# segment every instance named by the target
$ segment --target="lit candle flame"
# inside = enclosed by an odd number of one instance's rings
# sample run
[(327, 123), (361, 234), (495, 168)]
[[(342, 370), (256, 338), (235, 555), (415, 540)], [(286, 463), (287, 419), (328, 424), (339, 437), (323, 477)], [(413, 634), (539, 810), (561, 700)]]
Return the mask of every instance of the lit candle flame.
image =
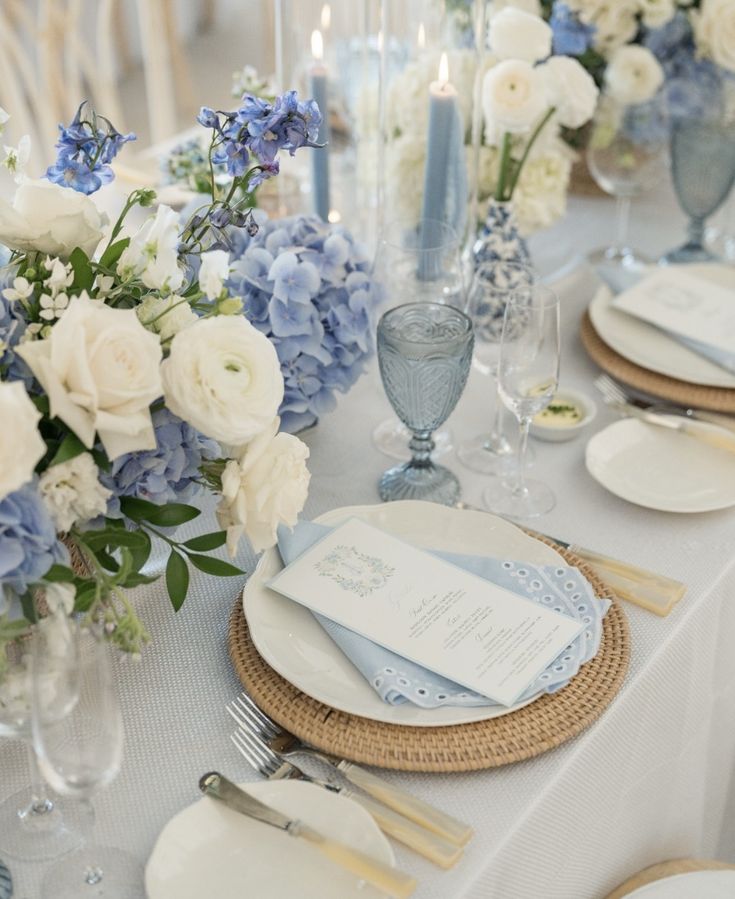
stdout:
[(446, 86), (449, 80), (449, 73), (448, 58), (446, 53), (442, 53), (439, 64), (438, 79), (439, 82), (442, 87)]
[(419, 49), (424, 49), (426, 45), (426, 35), (424, 23), (420, 23), (418, 30), (417, 39), (417, 45)]
[(323, 41), (321, 33), (319, 30), (313, 30), (311, 37), (311, 49), (313, 58), (318, 61), (322, 61), (323, 57)]
[(331, 21), (331, 8), (329, 3), (325, 3), (322, 8), (321, 13), (321, 27), (324, 32), (328, 31), (330, 27)]

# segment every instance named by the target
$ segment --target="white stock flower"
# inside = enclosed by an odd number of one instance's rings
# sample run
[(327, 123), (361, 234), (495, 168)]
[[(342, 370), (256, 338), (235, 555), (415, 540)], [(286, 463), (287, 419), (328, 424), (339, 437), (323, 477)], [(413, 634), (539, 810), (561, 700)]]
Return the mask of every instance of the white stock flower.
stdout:
[(179, 223), (178, 214), (171, 208), (162, 204), (158, 208), (155, 216), (150, 216), (139, 229), (121, 255), (117, 265), (117, 274), (124, 279), (135, 276), (140, 277), (144, 284), (151, 289), (174, 292), (183, 284), (184, 274), (178, 263)]
[(735, 3), (731, 0), (703, 0), (700, 9), (691, 12), (691, 16), (698, 50), (718, 65), (735, 73)]
[(29, 282), (26, 278), (21, 276), (14, 279), (12, 288), (5, 288), (3, 291), (4, 298), (13, 301), (28, 299), (32, 295), (34, 288), (33, 284)]
[(199, 320), (187, 300), (175, 294), (170, 294), (164, 298), (154, 295), (148, 295), (136, 309), (139, 320), (149, 330), (160, 335), (160, 339), (165, 342), (172, 338), (183, 329), (193, 324)]
[(179, 332), (172, 340), (169, 357), (164, 361), (161, 370), (166, 404), (171, 411), (209, 437), (229, 445), (240, 446), (248, 442), (267, 427), (274, 418), (283, 398), (284, 385), (275, 348), (268, 338), (243, 317), (219, 316), (201, 320)]
[(90, 453), (82, 453), (68, 460), (52, 466), (44, 471), (39, 480), (39, 492), (57, 531), (67, 533), (76, 522), (84, 523), (106, 512), (108, 499), (111, 495), (111, 491), (102, 485), (99, 479), (99, 469)]
[(484, 77), (482, 93), (483, 108), (488, 132), (497, 135), (501, 132), (518, 133), (528, 131), (531, 127), (547, 109), (547, 101), (542, 78), (537, 70), (523, 60), (504, 60), (487, 72)]
[(201, 289), (210, 300), (218, 299), (224, 288), (224, 283), (229, 275), (229, 254), (224, 250), (212, 250), (201, 254), (201, 263), (198, 280)]
[(32, 479), (35, 466), (46, 452), (46, 445), (38, 430), (37, 424), (41, 416), (29, 397), (22, 382), (0, 382), (0, 421), (3, 425), (0, 429), (0, 499), (15, 491)]
[(47, 257), (43, 264), (44, 268), (49, 272), (49, 277), (43, 281), (45, 287), (50, 290), (52, 296), (56, 296), (57, 293), (72, 284), (74, 277), (74, 273), (71, 264), (64, 264), (62, 260), (55, 258)]
[(25, 177), (24, 173), (30, 158), (31, 146), (31, 140), (29, 135), (24, 135), (20, 138), (17, 147), (4, 145), (5, 157), (2, 164), (9, 172), (15, 176), (16, 183), (21, 183)]
[(247, 535), (255, 552), (259, 552), (275, 544), (279, 523), (294, 527), (306, 500), (310, 477), (306, 464), (310, 451), (298, 437), (285, 433), (276, 433), (280, 422), (276, 419), (274, 423), (247, 446), (238, 460), (228, 460), (222, 478), (222, 499), (216, 511), (220, 526), (227, 531), (227, 545), (231, 558), (236, 554), (238, 542), (243, 534)]
[(529, 63), (535, 63), (548, 57), (551, 53), (553, 32), (549, 25), (540, 17), (511, 6), (508, 6), (492, 17), (489, 25), (488, 40), (491, 51), (501, 60), (523, 60)]
[(28, 342), (19, 346), (17, 352), (29, 366), (49, 397), (51, 415), (60, 417), (87, 448), (92, 448), (97, 432), (109, 458), (113, 459), (125, 453), (156, 448), (149, 406), (162, 392), (159, 364), (163, 353), (159, 340), (141, 325), (134, 310), (115, 309), (90, 298), (85, 292), (71, 301), (67, 310), (46, 339)]
[(651, 100), (664, 82), (664, 73), (660, 64), (651, 51), (645, 47), (632, 45), (619, 48), (612, 55), (605, 72), (605, 80), (609, 95), (622, 104), (639, 104)]
[(488, 6), (487, 14), (489, 21), (496, 15), (504, 9), (509, 7), (522, 10), (533, 15), (538, 16), (542, 16), (542, 9), (540, 0), (491, 0)]
[(591, 119), (594, 113), (599, 92), (594, 80), (579, 62), (575, 58), (564, 56), (553, 56), (538, 69), (545, 77), (549, 101), (556, 109), (556, 115), (561, 125), (570, 128), (579, 128)]
[(52, 614), (60, 614), (69, 615), (73, 612), (76, 591), (73, 585), (69, 583), (59, 582), (53, 582), (44, 586), (44, 599), (50, 613)]
[(102, 236), (102, 230), (108, 219), (86, 195), (60, 186), (44, 179), (22, 181), (16, 190), (12, 205), (0, 198), (0, 242), (13, 249), (23, 252), (36, 252), (67, 258), (76, 247), (81, 248), (88, 257), (92, 256)]
[(676, 0), (639, 0), (642, 21), (645, 26), (652, 29), (658, 28), (668, 23), (677, 11), (677, 4)]

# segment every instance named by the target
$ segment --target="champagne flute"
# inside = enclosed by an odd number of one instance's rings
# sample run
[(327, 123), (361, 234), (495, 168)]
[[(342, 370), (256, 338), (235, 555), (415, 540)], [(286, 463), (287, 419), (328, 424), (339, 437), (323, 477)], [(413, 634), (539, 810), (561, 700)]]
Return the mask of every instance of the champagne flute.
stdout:
[(500, 395), (507, 408), (511, 410), (519, 422), (520, 430), (519, 463), (515, 482), (497, 483), (483, 491), (483, 500), (490, 510), (504, 516), (516, 519), (534, 518), (549, 511), (555, 506), (555, 497), (550, 488), (541, 482), (525, 479), (525, 456), (531, 419), (550, 403), (557, 389), (560, 357), (560, 313), (558, 297), (549, 289), (540, 285), (535, 285), (526, 290), (519, 292), (507, 306), (504, 318), (498, 374)]
[[(38, 643), (33, 646), (33, 738), (41, 770), (49, 783), (59, 794), (81, 800), (88, 804), (95, 793), (112, 782), (120, 769), (123, 745), (123, 724), (110, 657), (110, 649), (97, 631), (77, 625), (73, 631), (74, 651), (67, 654), (62, 665), (51, 661)], [(49, 867), (44, 878), (41, 899), (82, 899), (101, 896), (117, 899), (140, 899), (144, 894), (142, 866), (136, 858), (116, 848), (95, 846), (88, 844)], [(77, 684), (78, 698), (73, 708), (61, 708), (48, 693), (49, 677), (62, 685), (66, 682)]]

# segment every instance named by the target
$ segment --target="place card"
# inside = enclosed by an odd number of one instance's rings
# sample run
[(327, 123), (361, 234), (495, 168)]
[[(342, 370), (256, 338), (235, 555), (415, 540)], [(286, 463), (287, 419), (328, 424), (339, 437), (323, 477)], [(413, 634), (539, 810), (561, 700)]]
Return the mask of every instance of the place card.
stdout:
[(572, 642), (585, 626), (579, 621), (549, 609), (416, 548), (357, 519), (351, 519), (329, 533), (267, 583), (270, 588), (410, 660), (506, 706), (512, 705), (555, 658)]
[(612, 303), (613, 307), (645, 321), (673, 334), (705, 344), (731, 354), (735, 343), (735, 275), (732, 290), (680, 270), (679, 266), (675, 270), (663, 269), (642, 279), (638, 284), (617, 296)]

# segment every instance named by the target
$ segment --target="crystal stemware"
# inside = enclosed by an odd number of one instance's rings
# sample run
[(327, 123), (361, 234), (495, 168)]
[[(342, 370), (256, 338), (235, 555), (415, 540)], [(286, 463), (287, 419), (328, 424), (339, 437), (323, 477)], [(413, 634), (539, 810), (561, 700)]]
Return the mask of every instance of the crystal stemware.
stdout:
[(628, 241), (628, 229), (632, 199), (653, 187), (661, 180), (667, 169), (669, 132), (667, 108), (664, 93), (660, 92), (649, 101), (638, 104), (622, 104), (608, 94), (602, 96), (597, 107), (586, 152), (587, 165), (594, 179), (603, 190), (616, 198), (616, 235), (614, 245), (590, 253), (588, 260), (598, 267), (635, 271), (652, 261), (632, 248)]
[[(49, 658), (38, 643), (34, 643), (33, 662), (33, 738), (41, 770), (49, 783), (58, 793), (88, 803), (96, 792), (113, 781), (122, 765), (123, 724), (110, 657), (110, 648), (96, 631), (78, 626), (73, 631), (74, 651), (66, 654), (63, 665)], [(140, 899), (144, 894), (142, 867), (136, 858), (116, 848), (95, 846), (88, 842), (84, 847), (55, 863), (47, 870), (43, 882), (41, 899), (84, 899), (88, 897), (114, 897), (118, 899)], [(72, 708), (62, 707), (55, 698), (63, 693), (64, 682), (77, 683), (78, 699)], [(49, 693), (50, 678), (56, 685), (56, 692)]]
[(525, 476), (525, 453), (531, 419), (550, 403), (557, 389), (560, 357), (560, 319), (558, 298), (549, 288), (535, 284), (531, 289), (519, 294), (507, 305), (504, 318), (498, 373), (500, 395), (504, 403), (518, 419), (521, 433), (517, 479), (514, 483), (497, 482), (483, 492), (483, 500), (490, 510), (504, 516), (516, 519), (532, 518), (548, 512), (555, 506), (555, 496), (548, 486), (538, 481), (527, 480)]
[(410, 303), (385, 312), (378, 325), (378, 356), (381, 375), (388, 399), (399, 417), (412, 433), (409, 444), (412, 454), (411, 460), (385, 472), (380, 481), (379, 489), (381, 500), (420, 499), (452, 505), (459, 499), (460, 488), (457, 478), (448, 469), (433, 462), (431, 456), (433, 448), (432, 432), (443, 423), (452, 412), (465, 386), (471, 364), (473, 344), (472, 322), (463, 312), (451, 306), (434, 303)]
[[(427, 219), (418, 226), (407, 221), (397, 220), (385, 226), (380, 233), (373, 268), (373, 277), (384, 286), (385, 308), (389, 309), (401, 304), (424, 301), (448, 304), (461, 309), (464, 305), (464, 291), (459, 237), (453, 228), (445, 222)], [(408, 443), (411, 433), (393, 417), (377, 425), (373, 432), (373, 444), (389, 457), (404, 460), (409, 459)], [(434, 435), (435, 448), (434, 455), (438, 457), (452, 451), (451, 434), (445, 430)]]
[(473, 323), (475, 340), (472, 366), (482, 375), (491, 379), (491, 392), (495, 399), (495, 413), (491, 431), (474, 437), (459, 445), (457, 454), (460, 460), (470, 469), (486, 474), (506, 475), (511, 469), (516, 459), (514, 448), (503, 431), (503, 419), (504, 407), (497, 395), (497, 364), (505, 309), (509, 301), (520, 291), (530, 288), (534, 280), (534, 272), (527, 265), (501, 260), (478, 266), (468, 292), (466, 311)]

